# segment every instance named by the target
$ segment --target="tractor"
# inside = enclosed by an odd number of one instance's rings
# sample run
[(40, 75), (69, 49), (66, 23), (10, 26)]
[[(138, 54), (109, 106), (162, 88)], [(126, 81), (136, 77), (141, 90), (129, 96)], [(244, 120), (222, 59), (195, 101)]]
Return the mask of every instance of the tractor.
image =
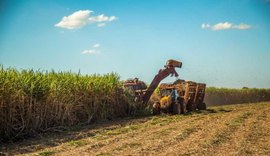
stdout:
[(160, 112), (164, 112), (176, 114), (184, 113), (197, 110), (195, 109), (206, 109), (205, 103), (203, 102), (205, 93), (205, 89), (206, 85), (202, 83), (196, 83), (192, 81), (187, 81), (179, 79), (172, 83), (164, 83), (158, 86), (161, 81), (170, 75), (173, 76), (178, 77), (178, 73), (176, 72), (175, 68), (182, 68), (182, 62), (171, 59), (166, 62), (164, 69), (160, 69), (158, 73), (154, 78), (148, 87), (144, 82), (139, 80), (138, 78), (126, 80), (124, 83), (124, 88), (131, 90), (134, 94), (134, 100), (135, 102), (146, 106), (151, 96), (158, 87), (159, 86), (159, 93), (160, 97), (161, 97), (159, 101), (154, 102), (153, 107), (153, 114), (159, 114)]
[(160, 100), (155, 102), (153, 105), (153, 110), (154, 114), (158, 114), (161, 112), (176, 114), (182, 114), (198, 110), (205, 110), (207, 105), (203, 102), (205, 93), (206, 84), (200, 83), (196, 83), (192, 81), (188, 81), (180, 80), (180, 79), (172, 83), (163, 83), (159, 86), (159, 90)]

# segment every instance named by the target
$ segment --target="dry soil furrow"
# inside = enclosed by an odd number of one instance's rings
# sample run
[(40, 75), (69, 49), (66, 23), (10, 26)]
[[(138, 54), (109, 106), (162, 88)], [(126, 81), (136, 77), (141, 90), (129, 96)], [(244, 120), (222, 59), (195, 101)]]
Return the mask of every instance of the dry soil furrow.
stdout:
[[(181, 131), (181, 138), (183, 138), (187, 137), (193, 133), (200, 131), (201, 127), (206, 127), (204, 126), (208, 124), (207, 123), (211, 122), (215, 123), (214, 118), (216, 116), (220, 118), (224, 112), (227, 112), (231, 110), (224, 110), (223, 108), (223, 111), (216, 114), (205, 115), (202, 120), (198, 120), (193, 124), (188, 123), (190, 124), (184, 126), (174, 125), (168, 128), (163, 130), (159, 129), (154, 133), (152, 133), (146, 136), (142, 135), (138, 136), (134, 138), (130, 139), (127, 138), (127, 141), (121, 144), (121, 146), (118, 146), (112, 150), (105, 152), (115, 155), (127, 155), (131, 154), (138, 153), (142, 155), (147, 154), (160, 154), (160, 148), (163, 153), (164, 148), (171, 147), (169, 146), (174, 145), (175, 141), (176, 140), (172, 137), (180, 133)], [(243, 110), (244, 108), (240, 107), (231, 114), (233, 114)], [(159, 134), (163, 134), (164, 135), (159, 135)], [(170, 139), (173, 138), (173, 140)], [(197, 124), (197, 129), (196, 127)]]
[(251, 110), (256, 110), (251, 113), (250, 114), (246, 113), (245, 114), (247, 118), (248, 119), (244, 120), (241, 124), (241, 121), (239, 121), (233, 124), (239, 124), (239, 126), (237, 130), (227, 139), (223, 145), (213, 150), (215, 152), (219, 154), (217, 155), (238, 155), (240, 154), (239, 151), (247, 141), (248, 138), (251, 133), (254, 133), (253, 127), (256, 122), (258, 121), (258, 117), (262, 116), (268, 112), (269, 112), (269, 108), (264, 108), (260, 109), (252, 107)]
[(128, 146), (128, 148), (119, 148), (123, 150), (122, 151), (116, 150), (112, 151), (116, 154), (123, 155), (123, 154), (127, 155), (135, 153), (138, 153), (142, 155), (146, 155), (153, 154), (155, 155), (166, 150), (167, 147), (172, 145), (176, 142), (183, 140), (184, 140), (198, 131), (206, 124), (210, 122), (212, 120), (219, 121), (222, 116), (226, 116), (224, 113), (223, 115), (217, 114), (211, 114), (213, 115), (208, 115), (201, 118), (195, 122), (191, 123), (187, 123), (186, 125), (182, 125), (176, 124), (172, 125), (166, 129), (159, 129), (154, 133), (148, 135), (150, 136), (143, 137), (145, 136), (140, 136), (126, 143), (132, 142), (132, 144), (141, 144), (141, 146)]
[[(183, 154), (202, 155), (228, 155), (231, 153), (235, 152), (236, 149), (237, 151), (237, 147), (233, 147), (234, 145), (230, 145), (237, 141), (238, 137), (239, 133), (242, 133), (246, 127), (246, 125), (251, 124), (254, 119), (254, 114), (258, 113), (256, 109), (253, 108), (253, 106), (250, 106), (246, 107), (246, 110), (242, 110), (241, 114), (235, 118), (231, 118), (223, 127), (214, 133), (211, 138), (204, 139), (205, 141), (200, 144), (197, 148), (193, 150), (189, 150)], [(244, 138), (239, 138), (242, 139)]]
[[(96, 155), (97, 154), (106, 154), (108, 150), (109, 151), (113, 150), (117, 150), (122, 146), (127, 146), (126, 142), (129, 142), (138, 137), (145, 138), (150, 135), (160, 130), (166, 129), (172, 125), (177, 124), (181, 124), (185, 125), (186, 123), (193, 122), (202, 117), (200, 115), (188, 116), (190, 115), (186, 116), (169, 116), (165, 121), (165, 116), (163, 120), (154, 121), (155, 125), (151, 124), (151, 122), (147, 125), (141, 126), (141, 128), (137, 130), (136, 129), (130, 132), (123, 134), (112, 135), (112, 136), (107, 139), (96, 142), (92, 140), (92, 141), (96, 143), (93, 145), (89, 145), (77, 148), (71, 152), (68, 153), (72, 155), (76, 155), (77, 151), (83, 151), (87, 153)], [(64, 155), (67, 153), (65, 152), (61, 153), (58, 154), (62, 155)], [(134, 144), (130, 144), (130, 146), (134, 146)]]
[(147, 116), (146, 118), (132, 119), (121, 119), (117, 121), (108, 122), (102, 123), (103, 122), (92, 125), (86, 126), (87, 127), (82, 127), (82, 129), (78, 129), (74, 127), (75, 130), (67, 131), (62, 132), (64, 133), (57, 133), (59, 134), (51, 133), (53, 134), (48, 133), (48, 135), (44, 134), (39, 137), (35, 138), (30, 138), (26, 140), (21, 141), (4, 145), (4, 150), (3, 152), (9, 155), (18, 155), (26, 153), (32, 153), (38, 151), (40, 151), (54, 147), (60, 146), (67, 142), (74, 140), (80, 140), (84, 138), (93, 137), (93, 136), (102, 134), (105, 130), (110, 130), (117, 129), (126, 125), (132, 124), (136, 125), (137, 124), (142, 124), (150, 120)]
[[(254, 118), (245, 116), (247, 115), (246, 114), (245, 112), (244, 114), (235, 119), (231, 121), (226, 125), (229, 125), (225, 129), (218, 133), (211, 139), (209, 144), (210, 144), (205, 151), (198, 151), (198, 153), (201, 153), (211, 155), (234, 155), (240, 145), (239, 146), (239, 141), (243, 140), (244, 134), (248, 130), (248, 126), (254, 121)], [(252, 116), (255, 114), (248, 113), (248, 116)]]
[(256, 119), (250, 126), (251, 127), (249, 133), (246, 134), (245, 139), (245, 140), (241, 142), (241, 145), (236, 155), (270, 155), (270, 109), (268, 105), (268, 108), (264, 111), (258, 115)]
[(257, 104), (237, 105), (219, 107), (214, 107), (213, 112), (197, 113), (190, 115), (159, 116), (149, 117), (142, 122), (138, 122), (128, 121), (123, 123), (119, 122), (114, 122), (108, 127), (99, 127), (77, 132), (79, 137), (75, 135), (71, 139), (66, 139), (61, 143), (59, 142), (53, 146), (39, 149), (34, 152), (29, 152), (21, 150), (9, 149), (11, 155), (17, 154), (38, 155), (270, 155), (270, 110), (269, 103), (261, 103)]
[(227, 113), (226, 112), (224, 116), (220, 116), (219, 120), (212, 119), (212, 121), (207, 124), (203, 125), (200, 130), (193, 134), (185, 140), (173, 143), (174, 142), (170, 143), (173, 145), (168, 145), (166, 149), (161, 155), (197, 155), (198, 152), (195, 150), (200, 149), (204, 150), (205, 146), (202, 146), (205, 142), (213, 137), (217, 133), (227, 127), (226, 123), (230, 122), (231, 120), (239, 117), (242, 113), (243, 112), (239, 110), (235, 110)]
[[(39, 151), (32, 153), (34, 155), (44, 151), (52, 151), (58, 155), (77, 155), (78, 151), (82, 152), (86, 150), (88, 151), (88, 154), (93, 154), (101, 150), (107, 146), (111, 146), (113, 144), (119, 144), (120, 140), (124, 140), (127, 138), (133, 138), (135, 134), (136, 135), (141, 134), (147, 132), (151, 133), (151, 131), (155, 131), (158, 127), (162, 127), (164, 126), (158, 123), (164, 121), (167, 121), (164, 123), (169, 125), (174, 123), (175, 122), (189, 122), (197, 119), (200, 116), (184, 116), (180, 117), (168, 116), (162, 116), (158, 117), (154, 117), (148, 121), (144, 123), (139, 123), (134, 125), (140, 127), (138, 128), (132, 129), (127, 128), (130, 126), (135, 126), (133, 125), (128, 125), (126, 130), (125, 127), (119, 127), (115, 129), (111, 130), (109, 130), (105, 133), (101, 133), (95, 137), (91, 137), (79, 140), (79, 142), (82, 142), (81, 146), (70, 146), (70, 143), (62, 143), (64, 144), (58, 146), (45, 149), (41, 151)], [(177, 118), (180, 118), (184, 120), (179, 120)], [(158, 120), (156, 121), (152, 121), (152, 119)]]

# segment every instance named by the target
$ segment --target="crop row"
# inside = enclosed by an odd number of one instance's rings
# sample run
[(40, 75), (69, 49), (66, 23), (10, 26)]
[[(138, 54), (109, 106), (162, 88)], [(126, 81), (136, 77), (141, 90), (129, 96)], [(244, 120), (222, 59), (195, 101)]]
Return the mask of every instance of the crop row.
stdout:
[(239, 89), (221, 88), (209, 87), (206, 90), (206, 92), (205, 101), (207, 105), (216, 105), (231, 104), (250, 103), (268, 101), (270, 101), (270, 89), (247, 88), (245, 87), (241, 89)]
[(6, 69), (2, 66), (0, 66), (0, 142), (3, 141), (23, 137), (45, 131), (52, 130), (57, 128), (71, 126), (81, 124), (87, 124), (95, 120), (110, 119), (116, 117), (126, 116), (130, 114), (131, 106), (126, 92), (124, 92), (118, 75), (114, 73), (102, 75), (82, 75), (78, 73), (65, 72), (22, 70), (20, 71), (13, 68), (8, 68)]

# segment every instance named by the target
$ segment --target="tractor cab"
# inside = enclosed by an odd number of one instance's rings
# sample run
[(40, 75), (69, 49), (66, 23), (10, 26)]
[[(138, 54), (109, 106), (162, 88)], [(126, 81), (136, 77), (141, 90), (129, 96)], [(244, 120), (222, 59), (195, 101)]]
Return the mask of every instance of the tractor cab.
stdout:
[(161, 98), (167, 96), (171, 95), (172, 92), (174, 88), (174, 85), (171, 83), (162, 83), (161, 85), (160, 83), (159, 89), (159, 93)]

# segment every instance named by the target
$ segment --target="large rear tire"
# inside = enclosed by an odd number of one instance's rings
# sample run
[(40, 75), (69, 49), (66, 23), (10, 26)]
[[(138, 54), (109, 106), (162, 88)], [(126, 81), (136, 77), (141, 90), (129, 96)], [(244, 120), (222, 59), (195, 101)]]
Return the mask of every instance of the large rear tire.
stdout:
[(191, 99), (190, 101), (189, 99), (186, 105), (187, 112), (192, 112), (193, 111), (193, 107)]
[(184, 102), (181, 102), (180, 105), (180, 112), (181, 114), (185, 114), (186, 112), (186, 110)]

